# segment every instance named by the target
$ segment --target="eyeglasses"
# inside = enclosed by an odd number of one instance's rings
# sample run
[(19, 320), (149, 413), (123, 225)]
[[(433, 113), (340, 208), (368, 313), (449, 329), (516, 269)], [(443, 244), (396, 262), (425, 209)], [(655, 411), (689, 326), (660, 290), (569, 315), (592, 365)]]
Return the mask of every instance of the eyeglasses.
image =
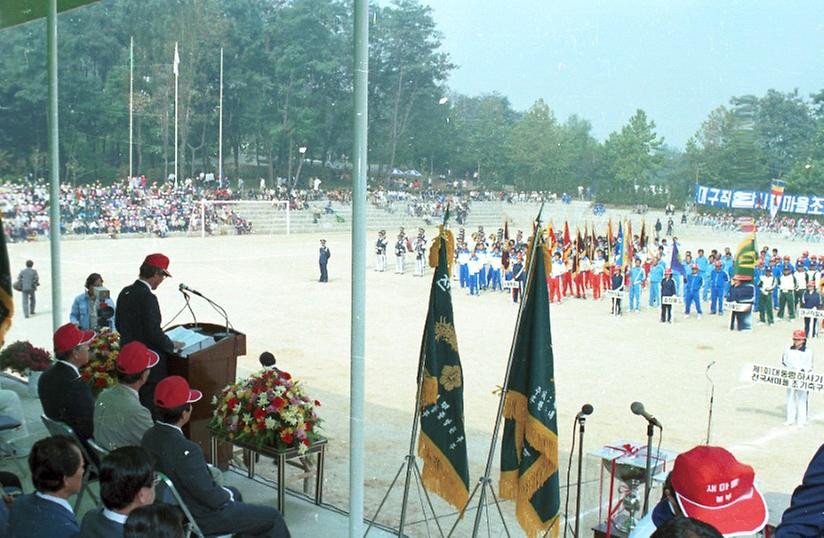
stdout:
[(161, 476), (157, 473), (153, 473), (151, 481), (142, 487), (149, 488), (155, 487), (162, 481)]

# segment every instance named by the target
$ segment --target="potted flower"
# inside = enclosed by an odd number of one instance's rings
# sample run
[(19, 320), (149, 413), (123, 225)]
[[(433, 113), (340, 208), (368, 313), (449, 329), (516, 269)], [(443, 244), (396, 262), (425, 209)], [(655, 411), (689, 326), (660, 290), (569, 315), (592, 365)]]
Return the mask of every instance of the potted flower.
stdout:
[(115, 367), (120, 348), (120, 340), (119, 333), (108, 328), (102, 328), (90, 343), (89, 362), (80, 371), (81, 376), (89, 385), (95, 397), (106, 388), (114, 385), (117, 381)]
[(33, 346), (29, 341), (17, 341), (4, 348), (0, 354), (0, 368), (11, 371), (20, 375), (28, 377), (29, 392), (32, 397), (37, 397), (37, 387), (40, 376), (42, 372), (49, 368), (52, 363), (51, 354), (44, 349)]
[(273, 369), (269, 369), (255, 373), (246, 379), (227, 386), (212, 400), (215, 407), (209, 428), (218, 436), (232, 442), (249, 445), (258, 449), (263, 448), (284, 449), (297, 447), (299, 454), (304, 454), (313, 442), (321, 438), (319, 427), (321, 421), (316, 412), (321, 402), (309, 398), (299, 381), (294, 380), (289, 373)]

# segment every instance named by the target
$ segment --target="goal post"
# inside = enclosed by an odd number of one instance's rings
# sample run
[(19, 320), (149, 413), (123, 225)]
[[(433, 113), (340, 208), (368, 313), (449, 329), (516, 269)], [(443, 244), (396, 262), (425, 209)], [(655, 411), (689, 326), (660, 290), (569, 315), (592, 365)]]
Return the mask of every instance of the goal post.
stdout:
[[(219, 200), (201, 199), (194, 204), (190, 215), (189, 228), (189, 235), (199, 232), (200, 237), (206, 237), (208, 227), (214, 227), (235, 226), (236, 230), (240, 223), (228, 221), (232, 213), (252, 227), (248, 233), (267, 233), (273, 235), (283, 229), (288, 236), (291, 232), (291, 214), (289, 200)], [(280, 219), (281, 214), (286, 217)], [(267, 231), (260, 228), (269, 228)]]

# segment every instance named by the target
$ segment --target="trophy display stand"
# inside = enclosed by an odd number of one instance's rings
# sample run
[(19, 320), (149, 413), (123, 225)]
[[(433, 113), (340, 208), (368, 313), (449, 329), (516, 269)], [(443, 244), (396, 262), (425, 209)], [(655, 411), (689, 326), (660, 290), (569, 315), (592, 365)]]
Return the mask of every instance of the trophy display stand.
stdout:
[[(620, 440), (604, 446), (590, 454), (601, 459), (601, 468), (599, 490), (599, 506), (607, 508), (606, 516), (599, 510), (599, 521), (594, 530), (596, 535), (611, 536), (628, 536), (643, 515), (642, 511), (647, 459), (647, 445), (625, 440)], [(666, 449), (654, 450), (650, 455), (652, 480), (663, 482), (677, 453)]]
[(178, 375), (187, 379), (191, 388), (203, 392), (203, 398), (194, 404), (190, 420), (183, 428), (184, 434), (200, 446), (207, 461), (214, 461), (221, 470), (227, 470), (232, 450), (231, 445), (221, 444), (215, 458), (211, 453), (210, 431), (207, 426), (212, 417), (212, 399), (226, 386), (236, 381), (237, 358), (246, 354), (246, 334), (231, 329), (227, 330), (225, 325), (205, 323), (188, 323), (170, 328), (183, 327), (213, 337), (214, 344), (184, 356), (173, 354), (168, 357), (168, 367), (169, 375)]

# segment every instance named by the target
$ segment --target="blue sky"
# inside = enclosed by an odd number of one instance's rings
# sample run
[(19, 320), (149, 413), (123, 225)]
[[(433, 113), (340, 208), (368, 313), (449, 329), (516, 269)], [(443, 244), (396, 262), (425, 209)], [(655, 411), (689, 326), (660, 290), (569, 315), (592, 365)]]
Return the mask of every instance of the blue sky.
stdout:
[(669, 145), (681, 148), (713, 108), (728, 103), (730, 96), (749, 94), (761, 96), (770, 88), (789, 92), (797, 87), (804, 96), (824, 88), (824, 1), (730, 1), (530, 0), (422, 0), (432, 8), (435, 21), (443, 36), (443, 48), (458, 66), (448, 83), (453, 90), (472, 95), (495, 92), (508, 96), (516, 109), (523, 110), (542, 97), (562, 120), (575, 113), (592, 121), (594, 135), (601, 140), (623, 125), (638, 107), (646, 110)]

